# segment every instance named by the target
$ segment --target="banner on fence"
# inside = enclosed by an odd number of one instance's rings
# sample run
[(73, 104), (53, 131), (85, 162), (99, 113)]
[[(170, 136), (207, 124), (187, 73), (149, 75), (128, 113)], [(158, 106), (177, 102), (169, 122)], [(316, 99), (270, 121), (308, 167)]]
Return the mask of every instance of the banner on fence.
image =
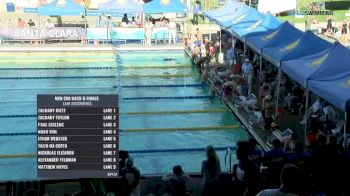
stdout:
[(86, 39), (86, 34), (87, 34), (85, 29), (80, 27), (56, 27), (51, 29), (43, 28), (0, 28), (0, 37), (3, 39), (25, 40), (48, 40), (52, 39), (59, 40), (77, 40)]

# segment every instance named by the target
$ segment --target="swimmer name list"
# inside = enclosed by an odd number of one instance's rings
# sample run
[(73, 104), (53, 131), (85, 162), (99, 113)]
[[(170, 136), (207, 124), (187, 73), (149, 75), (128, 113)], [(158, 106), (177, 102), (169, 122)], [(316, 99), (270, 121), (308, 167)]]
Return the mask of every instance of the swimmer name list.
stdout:
[(37, 95), (37, 169), (38, 177), (59, 178), (113, 178), (118, 177), (118, 173), (119, 167), (118, 163), (119, 149), (119, 118), (118, 95), (65, 95)]

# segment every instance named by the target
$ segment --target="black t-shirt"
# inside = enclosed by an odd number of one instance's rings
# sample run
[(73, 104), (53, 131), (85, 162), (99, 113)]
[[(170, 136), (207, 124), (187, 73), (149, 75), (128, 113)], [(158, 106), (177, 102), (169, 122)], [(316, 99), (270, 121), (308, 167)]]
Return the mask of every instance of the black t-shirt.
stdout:
[(28, 22), (28, 26), (32, 27), (36, 25), (35, 24), (34, 22)]

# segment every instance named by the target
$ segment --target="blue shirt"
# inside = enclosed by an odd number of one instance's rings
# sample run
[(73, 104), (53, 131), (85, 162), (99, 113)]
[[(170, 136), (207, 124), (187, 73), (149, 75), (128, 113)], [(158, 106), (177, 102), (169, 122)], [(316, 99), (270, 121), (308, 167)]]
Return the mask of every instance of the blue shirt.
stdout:
[(234, 49), (233, 48), (229, 48), (226, 53), (226, 59), (229, 60), (233, 60), (235, 56), (234, 51)]
[(249, 63), (245, 62), (242, 66), (242, 70), (243, 74), (252, 74), (253, 70), (253, 68), (252, 64), (248, 62)]
[(193, 10), (193, 12), (195, 15), (199, 15), (198, 14), (200, 10), (200, 6), (197, 4), (196, 4)]

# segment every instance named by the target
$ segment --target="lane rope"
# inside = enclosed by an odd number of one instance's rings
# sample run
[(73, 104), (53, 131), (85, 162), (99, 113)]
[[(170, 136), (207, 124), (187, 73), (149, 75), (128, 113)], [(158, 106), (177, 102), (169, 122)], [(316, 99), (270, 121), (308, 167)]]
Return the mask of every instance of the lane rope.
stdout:
[(204, 127), (189, 127), (171, 128), (149, 128), (131, 129), (121, 129), (118, 131), (123, 132), (164, 132), (183, 131), (211, 131), (218, 130), (237, 129), (242, 127), (239, 125), (225, 125), (227, 126), (222, 126)]
[[(0, 80), (18, 80), (31, 79), (29, 80), (38, 79), (73, 79), (92, 78), (116, 78), (119, 76), (50, 76), (52, 77), (46, 76), (41, 76), (37, 77), (0, 77)], [(161, 78), (180, 77), (191, 77), (200, 76), (197, 74), (166, 74), (162, 75), (158, 74), (146, 75), (137, 74), (133, 74), (131, 75), (127, 75), (121, 76), (119, 77), (126, 78)]]

